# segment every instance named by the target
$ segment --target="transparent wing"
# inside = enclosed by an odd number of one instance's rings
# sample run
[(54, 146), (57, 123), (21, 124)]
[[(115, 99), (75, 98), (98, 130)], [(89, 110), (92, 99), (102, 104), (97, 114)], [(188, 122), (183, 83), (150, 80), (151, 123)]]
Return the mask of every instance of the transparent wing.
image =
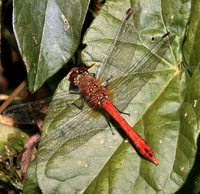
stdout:
[(131, 44), (135, 44), (137, 42), (138, 36), (137, 30), (139, 18), (139, 11), (135, 11), (134, 9), (130, 8), (129, 8), (124, 15), (122, 22), (118, 29), (117, 33), (113, 41), (113, 42), (109, 48), (103, 61), (98, 70), (97, 75), (97, 79), (98, 79), (104, 82), (112, 76), (114, 77), (122, 75), (128, 70), (131, 63), (131, 61), (130, 57), (132, 58), (134, 54), (135, 51)]
[[(131, 8), (126, 11), (113, 42), (108, 51), (97, 73), (97, 77), (100, 81), (104, 82), (112, 77), (112, 83), (108, 85), (112, 93), (115, 93), (115, 91), (119, 91), (124, 94), (127, 93), (130, 87), (135, 88), (130, 95), (132, 99), (141, 89), (149, 79), (152, 73), (156, 68), (169, 48), (174, 38), (174, 36), (168, 32), (161, 37), (154, 37), (155, 41), (150, 40), (147, 46), (139, 43), (138, 38), (139, 37), (137, 29), (139, 25), (139, 11), (138, 11)], [(129, 88), (125, 86), (129, 83)]]
[[(142, 57), (135, 61), (132, 61), (132, 64), (130, 68), (123, 75), (119, 76), (113, 78), (113, 82), (110, 87), (113, 91), (118, 89), (121, 91), (123, 91), (119, 88), (127, 88), (122, 86), (127, 86), (127, 82), (130, 82), (132, 88), (138, 88), (139, 90), (132, 91), (132, 98), (134, 97), (143, 86), (150, 78), (156, 68), (160, 62), (162, 62), (164, 56), (166, 52), (169, 48), (175, 37), (169, 33), (167, 33), (161, 37), (158, 41), (149, 48), (145, 47), (142, 45), (134, 45), (137, 50), (137, 51)], [(163, 63), (165, 63), (164, 60)]]
[[(49, 106), (49, 111), (44, 123), (43, 127), (44, 131), (43, 136), (40, 143), (39, 156), (39, 160), (46, 161), (57, 156), (61, 156), (62, 155), (70, 152), (76, 149), (89, 140), (93, 136), (101, 131), (105, 130), (107, 123), (104, 117), (100, 113), (96, 112), (90, 107), (86, 103), (83, 109), (81, 110), (73, 106), (66, 106), (64, 102), (71, 100), (68, 95), (68, 100), (63, 101), (61, 100), (58, 107), (56, 96), (60, 94), (60, 85), (58, 90), (52, 101)], [(68, 90), (66, 87), (66, 94)]]
[(99, 132), (104, 130), (107, 124), (106, 125), (105, 119), (98, 119), (93, 117), (91, 113), (91, 108), (87, 108), (81, 111), (80, 111), (76, 109), (73, 110), (69, 116), (69, 112), (71, 111), (61, 113), (62, 115), (58, 115), (55, 117), (61, 117), (58, 122), (54, 122), (54, 125), (50, 126), (48, 132), (43, 136), (42, 141), (39, 145), (44, 149), (40, 150), (40, 154), (42, 155), (41, 159), (44, 160), (48, 160), (50, 156), (53, 158), (60, 155), (68, 153), (76, 149), (91, 138), (93, 136)]
[(98, 71), (97, 75), (99, 80), (103, 82), (107, 80), (112, 77), (112, 78), (109, 84), (109, 90), (114, 96), (113, 100), (115, 104), (121, 111), (129, 101), (134, 98), (150, 78), (158, 65), (162, 61), (165, 54), (174, 39), (174, 36), (168, 32), (161, 37), (154, 37), (154, 41), (150, 39), (146, 45), (139, 43), (138, 39), (139, 37), (137, 29), (139, 25), (139, 11), (129, 8), (126, 12), (119, 27), (116, 35), (113, 42), (108, 51)]
[(48, 105), (51, 100), (51, 97), (48, 98), (36, 101), (25, 103), (8, 107), (3, 113), (4, 116), (11, 118), (15, 121), (16, 124), (35, 124), (40, 120), (44, 120), (45, 115), (46, 117), (47, 107)]
[[(49, 97), (47, 98), (35, 101), (29, 102), (11, 106), (6, 109), (2, 114), (7, 117), (11, 118), (14, 120), (15, 124), (37, 124), (39, 120), (40, 121), (43, 121), (47, 114), (48, 110), (49, 103), (51, 102), (52, 98), (53, 97)], [(61, 92), (54, 96), (54, 110), (61, 109), (65, 107), (71, 106), (73, 102), (74, 98), (73, 97), (69, 98), (70, 94), (69, 94), (65, 92)], [(77, 96), (76, 96), (77, 98), (79, 97)], [(60, 103), (61, 101), (62, 103), (62, 104)]]
[(155, 72), (156, 67), (161, 63), (165, 65), (167, 65), (163, 58), (164, 55), (169, 48), (171, 44), (174, 39), (174, 36), (170, 34), (167, 34), (161, 38), (149, 51), (149, 49), (142, 46), (141, 47), (137, 47), (137, 49), (140, 53), (142, 52), (147, 53), (137, 61), (136, 60), (135, 66), (133, 63), (132, 68), (129, 69), (124, 75), (120, 77), (113, 78), (109, 85), (109, 90), (115, 97), (114, 99), (113, 97), (114, 104), (121, 110), (123, 110), (127, 105), (140, 91), (143, 87), (145, 85)]

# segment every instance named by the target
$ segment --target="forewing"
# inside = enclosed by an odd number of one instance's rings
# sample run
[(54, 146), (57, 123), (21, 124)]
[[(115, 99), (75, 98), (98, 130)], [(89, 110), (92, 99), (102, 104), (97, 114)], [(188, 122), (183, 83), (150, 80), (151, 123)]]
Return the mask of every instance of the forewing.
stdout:
[[(131, 64), (130, 62), (134, 55), (135, 49), (133, 49), (132, 44), (136, 44), (138, 37), (137, 29), (139, 25), (139, 10), (133, 9), (134, 8), (129, 8), (125, 13), (122, 20), (121, 24), (119, 27), (115, 37), (112, 43), (107, 52), (103, 61), (98, 70), (97, 75), (97, 79), (98, 79), (104, 82), (105, 81), (109, 79), (110, 77), (121, 76), (126, 73), (129, 68)], [(126, 66), (123, 64), (126, 63)]]
[(138, 44), (134, 46), (137, 50), (138, 56), (142, 56), (137, 60), (135, 61), (133, 60), (130, 68), (123, 76), (113, 77), (113, 80), (109, 83), (110, 92), (116, 97), (113, 99), (115, 103), (116, 102), (117, 107), (121, 110), (123, 110), (130, 101), (134, 98), (147, 82), (155, 72), (156, 69), (158, 65), (162, 63), (165, 66), (170, 65), (164, 58), (165, 53), (168, 51), (170, 52), (169, 48), (175, 37), (174, 35), (170, 34), (167, 33), (149, 48)]
[[(52, 97), (47, 97), (49, 98), (46, 98), (21, 104), (13, 105), (5, 109), (5, 110), (2, 115), (10, 118), (14, 120), (15, 124), (37, 124), (38, 121), (42, 121), (44, 120), (46, 115), (47, 115), (49, 103), (52, 101)], [(71, 94), (64, 92), (60, 92), (55, 95), (54, 96), (54, 101), (52, 111), (55, 111), (59, 109), (65, 108), (72, 105), (72, 103), (80, 96), (72, 96)]]
[(48, 98), (36, 101), (20, 104), (11, 106), (6, 109), (3, 113), (4, 116), (11, 118), (14, 120), (15, 124), (37, 124), (37, 121), (42, 120), (44, 120), (45, 116), (46, 116), (47, 110), (48, 105), (51, 100), (51, 97)]

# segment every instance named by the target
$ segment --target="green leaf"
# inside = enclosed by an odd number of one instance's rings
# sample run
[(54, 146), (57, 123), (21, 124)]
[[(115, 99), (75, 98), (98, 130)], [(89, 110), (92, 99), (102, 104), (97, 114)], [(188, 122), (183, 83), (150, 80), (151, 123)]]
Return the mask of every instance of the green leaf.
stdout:
[(44, 1), (17, 1), (15, 0), (13, 6), (14, 10), (13, 15), (13, 25), (15, 34), (20, 52), (27, 69), (29, 85), (29, 90), (33, 92), (37, 90), (46, 80), (57, 72), (72, 56), (76, 50), (79, 44), (82, 26), (87, 12), (89, 1), (75, 1), (77, 2), (63, 0), (61, 1), (48, 0)]
[(1, 185), (5, 188), (7, 188), (10, 190), (21, 190), (22, 188), (22, 183), (20, 178), (18, 174), (20, 174), (19, 173), (16, 166), (15, 159), (20, 152), (21, 152), (28, 137), (27, 135), (18, 129), (13, 127), (8, 126), (0, 123), (0, 132), (1, 130), (0, 137), (0, 159), (1, 157), (0, 164), (1, 162), (0, 169), (0, 181)]
[(190, 71), (194, 70), (197, 65), (198, 67), (200, 63), (200, 59), (199, 52), (197, 52), (199, 49), (200, 31), (200, 21), (199, 14), (198, 14), (200, 10), (200, 3), (198, 0), (194, 0), (191, 9), (191, 14), (190, 19), (191, 17), (188, 27), (187, 34), (185, 43), (184, 41), (183, 49), (184, 59), (185, 65), (189, 65)]
[(14, 156), (18, 153), (23, 149), (23, 145), (27, 139), (27, 135), (26, 134), (22, 132), (18, 129), (17, 128), (8, 126), (0, 123), (1, 130), (0, 137), (0, 153), (2, 156), (6, 156), (5, 149), (5, 144), (7, 148), (9, 153), (13, 156)]
[[(186, 89), (186, 96), (181, 108), (181, 116), (182, 114), (181, 120), (183, 131), (183, 137), (181, 138), (185, 139), (181, 141), (182, 145), (181, 144), (182, 150), (187, 150), (187, 146), (188, 144), (186, 136), (189, 137), (190, 141), (193, 142), (194, 150), (195, 151), (197, 143), (196, 142), (198, 135), (199, 137), (200, 131), (200, 79), (200, 68), (196, 67), (193, 72), (193, 74), (190, 81), (189, 80), (188, 86)], [(185, 193), (198, 194), (200, 190), (200, 186), (199, 182), (200, 178), (200, 169), (199, 165), (200, 157), (200, 140), (198, 137), (198, 151), (196, 155), (196, 160), (194, 165), (190, 173), (187, 178), (187, 180), (181, 188), (177, 193), (178, 194)], [(192, 129), (195, 135), (193, 137), (188, 134), (188, 129)], [(189, 155), (192, 154), (187, 152), (182, 152), (182, 154), (188, 153)]]
[(36, 165), (35, 161), (33, 161), (30, 166), (27, 173), (23, 189), (23, 193), (25, 194), (28, 193), (35, 194), (39, 194), (41, 193), (40, 189), (38, 185), (36, 173)]
[[(44, 125), (45, 131), (40, 142), (36, 171), (38, 183), (42, 193), (159, 193), (174, 193), (183, 185), (193, 165), (197, 149), (197, 139), (199, 132), (198, 116), (199, 112), (194, 109), (194, 104), (187, 103), (185, 93), (189, 82), (193, 83), (187, 73), (187, 69), (181, 69), (182, 56), (180, 51), (190, 13), (190, 1), (185, 3), (158, 0), (151, 4), (141, 0), (135, 3), (128, 1), (108, 1), (104, 6), (85, 36), (84, 41), (87, 45), (82, 57), (87, 65), (96, 64), (91, 68), (91, 72), (97, 71), (97, 76), (102, 77), (101, 72), (107, 64), (102, 64), (103, 59), (109, 47), (112, 42), (126, 10), (132, 5), (136, 11), (134, 22), (134, 32), (128, 31), (132, 34), (126, 43), (126, 47), (121, 48), (124, 54), (125, 48), (134, 56), (128, 58), (124, 58), (117, 64), (108, 67), (108, 76), (114, 74), (118, 78), (113, 78), (109, 84), (113, 96), (112, 100), (118, 109), (131, 113), (130, 117), (123, 115), (131, 125), (135, 125), (135, 129), (150, 145), (159, 161), (159, 166), (155, 168), (153, 164), (139, 156), (131, 143), (124, 141), (123, 134), (120, 128), (116, 126), (115, 135), (112, 135), (103, 116), (86, 105), (83, 110), (79, 110), (72, 106), (67, 106), (79, 97), (68, 94), (69, 83), (66, 77), (59, 85), (53, 100), (49, 108), (49, 112)], [(126, 75), (126, 71), (130, 66), (139, 64), (140, 59), (152, 45), (151, 40), (152, 36), (156, 39), (166, 33), (168, 31), (176, 37), (167, 52), (159, 56), (154, 54), (151, 59), (155, 59), (155, 64), (150, 60), (153, 65), (143, 67), (141, 72), (137, 71), (129, 75), (122, 81), (121, 76)], [(118, 75), (115, 67), (120, 70)], [(195, 103), (200, 102), (197, 97)], [(194, 90), (199, 92), (199, 87)], [(161, 57), (161, 61), (157, 60)]]
[[(198, 13), (200, 12), (200, 1), (196, 0), (192, 2), (190, 21), (188, 26), (187, 31), (186, 41), (184, 42), (183, 49), (185, 67), (187, 67), (192, 75), (192, 77), (186, 89), (186, 97), (182, 109), (185, 117), (183, 121), (187, 127), (197, 131), (198, 136), (200, 133), (200, 100), (200, 72), (199, 63), (200, 65), (199, 51), (200, 47), (199, 42), (200, 38), (199, 21)], [(198, 194), (200, 190), (200, 169), (199, 165), (200, 159), (200, 138), (198, 138), (198, 151), (196, 157), (195, 163), (189, 175), (188, 176), (186, 181), (177, 194), (188, 193), (194, 194)], [(192, 115), (190, 113), (192, 109)]]

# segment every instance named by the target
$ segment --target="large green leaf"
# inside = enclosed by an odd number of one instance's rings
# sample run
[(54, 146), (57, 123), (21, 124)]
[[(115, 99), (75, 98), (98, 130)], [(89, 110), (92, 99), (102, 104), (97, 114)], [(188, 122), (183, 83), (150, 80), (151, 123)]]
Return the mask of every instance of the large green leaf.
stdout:
[[(36, 162), (36, 172), (38, 184), (43, 193), (76, 193), (80, 192), (93, 193), (172, 193), (178, 190), (184, 183), (193, 165), (197, 149), (198, 123), (197, 117), (198, 113), (193, 106), (187, 104), (185, 100), (185, 92), (188, 82), (195, 83), (187, 75), (187, 69), (180, 68), (182, 57), (180, 50), (190, 11), (190, 2), (155, 1), (153, 5), (144, 0), (133, 3), (127, 0), (118, 2), (108, 1), (89, 29), (84, 40), (87, 45), (82, 57), (88, 65), (95, 63), (91, 70), (105, 69), (100, 65), (115, 35), (124, 13), (132, 5), (136, 11), (134, 22), (137, 36), (130, 37), (130, 45), (127, 44), (130, 54), (138, 54), (127, 60), (123, 60), (122, 69), (127, 69), (128, 65), (137, 63), (138, 59), (148, 50), (152, 36), (156, 38), (162, 35), (168, 31), (176, 36), (171, 46), (158, 64), (148, 70), (147, 66), (144, 72), (128, 76), (123, 87), (112, 88), (119, 78), (111, 80), (110, 86), (113, 93), (113, 102), (121, 110), (131, 113), (130, 117), (124, 116), (131, 125), (135, 124), (135, 128), (141, 136), (143, 136), (153, 149), (160, 165), (156, 167), (151, 163), (138, 155), (131, 143), (126, 142), (119, 133), (121, 129), (115, 130), (115, 135), (112, 135), (103, 116), (96, 112), (86, 105), (83, 110), (79, 110), (72, 106), (66, 106), (79, 97), (68, 94), (69, 83), (66, 78), (60, 83), (49, 109), (49, 113), (44, 124), (45, 131), (39, 146), (39, 151)], [(149, 80), (145, 85), (141, 80), (146, 80), (147, 76)], [(111, 67), (110, 74), (116, 72)], [(142, 84), (137, 87), (137, 81)], [(133, 95), (137, 89), (137, 96)], [(196, 90), (199, 95), (199, 86)], [(155, 55), (152, 59), (158, 59)], [(99, 70), (97, 75), (101, 77)]]
[(29, 85), (30, 91), (34, 92), (50, 77), (56, 73), (73, 55), (79, 44), (82, 26), (87, 12), (89, 1), (69, 1), (65, 0), (57, 1), (53, 0), (37, 1), (27, 0), (29, 1), (18, 1), (14, 0), (13, 9), (14, 7), (13, 18), (13, 25), (19, 49), (27, 69)]

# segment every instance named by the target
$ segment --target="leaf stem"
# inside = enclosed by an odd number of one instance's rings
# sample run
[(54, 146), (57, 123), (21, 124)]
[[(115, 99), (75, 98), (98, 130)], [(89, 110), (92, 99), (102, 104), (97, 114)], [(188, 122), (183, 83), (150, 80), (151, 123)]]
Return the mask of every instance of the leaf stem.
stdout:
[(24, 81), (20, 83), (20, 84), (13, 92), (0, 107), (0, 114), (3, 112), (10, 103), (19, 93), (26, 85), (26, 84), (27, 83), (25, 79)]

